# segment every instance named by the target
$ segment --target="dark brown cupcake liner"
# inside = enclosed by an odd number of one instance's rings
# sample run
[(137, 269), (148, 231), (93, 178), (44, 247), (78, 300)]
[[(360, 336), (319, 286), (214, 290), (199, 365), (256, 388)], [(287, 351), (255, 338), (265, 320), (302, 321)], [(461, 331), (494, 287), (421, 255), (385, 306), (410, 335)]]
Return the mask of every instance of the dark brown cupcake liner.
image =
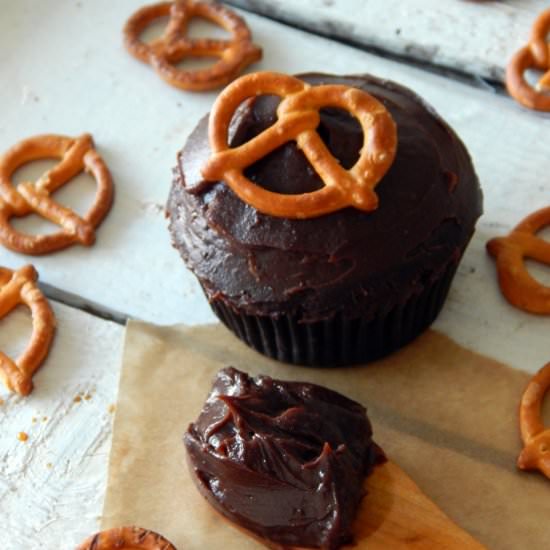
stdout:
[(421, 292), (413, 295), (403, 304), (398, 305), (388, 312), (382, 312), (369, 319), (361, 317), (348, 319), (339, 314), (327, 320), (312, 322), (298, 322), (296, 318), (288, 315), (275, 318), (267, 316), (256, 316), (239, 313), (219, 299), (213, 300), (210, 304), (215, 314), (239, 338), (260, 353), (283, 362), (311, 366), (338, 366), (368, 362), (383, 357), (407, 344), (429, 327), (440, 312), (447, 295), (458, 264), (453, 261), (435, 281)]

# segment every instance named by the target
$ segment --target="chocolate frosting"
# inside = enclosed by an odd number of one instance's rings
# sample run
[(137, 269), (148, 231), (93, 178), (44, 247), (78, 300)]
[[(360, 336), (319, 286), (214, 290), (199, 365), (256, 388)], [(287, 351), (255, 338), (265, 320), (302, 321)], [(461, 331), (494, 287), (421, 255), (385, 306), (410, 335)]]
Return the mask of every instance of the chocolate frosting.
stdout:
[(336, 392), (314, 384), (274, 380), (267, 376), (251, 377), (233, 368), (225, 368), (218, 373), (211, 392), (196, 422), (190, 425), (184, 437), (189, 464), (199, 490), (216, 509), (231, 520), (265, 538), (284, 545), (333, 549), (352, 540), (351, 525), (363, 493), (363, 479), (384, 456), (372, 440), (372, 430), (364, 407)]
[[(312, 84), (341, 83), (363, 89), (381, 101), (391, 113), (397, 125), (398, 145), (395, 161), (376, 188), (380, 205), (372, 213), (349, 208), (317, 218), (302, 220), (278, 218), (265, 215), (241, 201), (224, 182), (204, 182), (200, 170), (210, 153), (207, 135), (207, 117), (199, 123), (179, 155), (168, 206), (172, 239), (187, 265), (198, 277), (210, 300), (220, 300), (236, 310), (252, 315), (290, 315), (307, 322), (330, 318), (337, 312), (347, 318), (369, 317), (388, 311), (419, 293), (449, 267), (449, 263), (457, 263), (473, 232), (475, 223), (482, 211), (482, 198), (477, 177), (465, 147), (449, 126), (417, 96), (402, 86), (367, 75), (344, 77), (308, 73), (299, 77)], [(283, 193), (302, 193), (320, 188), (323, 184), (294, 142), (289, 142), (246, 170), (247, 176), (264, 188)], [(318, 131), (332, 153), (347, 169), (354, 164), (363, 141), (360, 125), (348, 114), (336, 109), (323, 109)], [(230, 133), (230, 145), (236, 146), (256, 135), (275, 121), (278, 98), (267, 96), (245, 102), (234, 117)]]

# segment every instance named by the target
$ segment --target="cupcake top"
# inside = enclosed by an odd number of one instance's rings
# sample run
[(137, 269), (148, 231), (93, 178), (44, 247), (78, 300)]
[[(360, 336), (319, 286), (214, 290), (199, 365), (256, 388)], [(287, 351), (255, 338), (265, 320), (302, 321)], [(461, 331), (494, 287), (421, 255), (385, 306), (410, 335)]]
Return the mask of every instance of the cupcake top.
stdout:
[(314, 384), (276, 380), (266, 376), (251, 377), (233, 368), (225, 368), (218, 373), (211, 392), (197, 420), (190, 425), (184, 439), (190, 465), (200, 490), (213, 506), (232, 520), (261, 536), (284, 545), (335, 548), (352, 540), (351, 525), (363, 493), (363, 479), (382, 458), (381, 450), (371, 440), (372, 432), (364, 407), (336, 392)]
[[(351, 207), (318, 217), (304, 220), (272, 217), (261, 213), (243, 201), (223, 182), (204, 186), (201, 170), (210, 155), (206, 117), (199, 123), (179, 155), (168, 205), (173, 242), (211, 299), (221, 299), (228, 305), (252, 315), (292, 315), (304, 321), (316, 321), (331, 317), (337, 311), (345, 317), (367, 316), (383, 304), (387, 311), (420, 291), (448, 267), (450, 261), (457, 261), (471, 236), (475, 222), (481, 213), (481, 194), (478, 181), (466, 149), (454, 132), (435, 112), (413, 93), (400, 85), (368, 76), (339, 77), (319, 74), (309, 74), (298, 77), (311, 84), (343, 84), (364, 90), (383, 103), (397, 125), (398, 144), (394, 163), (376, 187), (379, 203), (377, 210), (366, 212)], [(323, 184), (295, 142), (288, 142), (247, 169), (244, 174), (258, 185), (272, 191), (289, 194), (310, 192), (321, 188)], [(342, 110), (326, 108), (321, 111), (321, 122), (317, 131), (330, 151), (346, 169), (354, 165), (363, 144), (363, 133), (356, 120)], [(251, 139), (275, 122), (279, 97), (264, 96), (244, 102), (233, 119), (230, 131), (230, 146), (237, 146)]]

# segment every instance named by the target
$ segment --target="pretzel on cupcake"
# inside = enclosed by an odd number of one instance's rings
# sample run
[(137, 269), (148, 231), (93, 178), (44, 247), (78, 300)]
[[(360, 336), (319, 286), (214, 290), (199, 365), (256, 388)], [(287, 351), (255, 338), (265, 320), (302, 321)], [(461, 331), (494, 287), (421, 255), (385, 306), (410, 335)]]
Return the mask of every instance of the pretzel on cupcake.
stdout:
[[(269, 72), (260, 72), (241, 77), (222, 91), (214, 104), (209, 121), (209, 137), (212, 154), (201, 170), (207, 185), (222, 179), (245, 202), (267, 215), (291, 218), (311, 218), (351, 206), (367, 212), (378, 207), (378, 198), (373, 190), (394, 161), (397, 145), (397, 132), (395, 123), (383, 104), (369, 94), (359, 89), (343, 85), (324, 85), (312, 86), (292, 76)], [(269, 191), (255, 184), (242, 173), (244, 169), (290, 140), (295, 141), (323, 182), (324, 188), (308, 193), (286, 195)], [(342, 108), (358, 120), (363, 130), (364, 139), (357, 163), (347, 171), (329, 151), (316, 130), (320, 121), (319, 111), (326, 107)], [(239, 147), (230, 148), (228, 144), (229, 125), (236, 110), (243, 101), (259, 95), (278, 95), (282, 100), (277, 109), (278, 120), (272, 126)]]

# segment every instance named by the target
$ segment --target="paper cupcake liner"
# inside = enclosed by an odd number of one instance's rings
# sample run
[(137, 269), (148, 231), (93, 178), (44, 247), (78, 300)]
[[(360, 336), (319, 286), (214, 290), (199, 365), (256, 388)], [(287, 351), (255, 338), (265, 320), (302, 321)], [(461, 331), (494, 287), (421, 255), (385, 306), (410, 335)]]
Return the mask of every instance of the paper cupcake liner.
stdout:
[(210, 304), (214, 312), (227, 327), (252, 348), (265, 355), (284, 362), (312, 366), (335, 366), (369, 362), (382, 357), (404, 346), (429, 327), (441, 310), (457, 268), (457, 263), (452, 262), (438, 279), (420, 293), (414, 295), (406, 302), (395, 307), (391, 310), (367, 319), (361, 317), (348, 319), (339, 314), (329, 319), (310, 323), (300, 322), (293, 316), (283, 316), (276, 318), (265, 316), (255, 316), (237, 312), (220, 300), (214, 300)]

